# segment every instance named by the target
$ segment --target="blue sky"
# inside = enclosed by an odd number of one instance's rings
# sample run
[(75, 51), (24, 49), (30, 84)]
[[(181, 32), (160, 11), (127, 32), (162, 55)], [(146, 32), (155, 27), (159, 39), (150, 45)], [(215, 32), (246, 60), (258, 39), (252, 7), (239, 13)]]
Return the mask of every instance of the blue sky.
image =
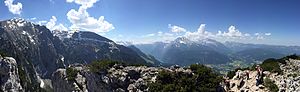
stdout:
[[(300, 35), (300, 0), (4, 0), (0, 2), (0, 20), (11, 19), (9, 18), (18, 17), (24, 18), (36, 23), (40, 22), (40, 24), (45, 25), (51, 29), (59, 28), (63, 27), (69, 30), (74, 28), (80, 30), (96, 32), (115, 41), (129, 41), (138, 43), (159, 41), (172, 40), (179, 36), (185, 36), (194, 39), (210, 38), (220, 41), (233, 41), (249, 43), (257, 43), (287, 45), (300, 45), (299, 35)], [(20, 13), (11, 11), (4, 1), (13, 1), (12, 5), (17, 5), (18, 2), (22, 4), (22, 8), (19, 9)], [(49, 21), (54, 18), (51, 16), (55, 16), (55, 21)]]

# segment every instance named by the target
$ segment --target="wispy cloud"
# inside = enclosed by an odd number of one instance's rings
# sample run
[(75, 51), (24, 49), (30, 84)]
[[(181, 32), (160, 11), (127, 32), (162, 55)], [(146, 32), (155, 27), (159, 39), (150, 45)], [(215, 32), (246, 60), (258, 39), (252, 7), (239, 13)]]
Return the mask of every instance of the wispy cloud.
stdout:
[(145, 37), (151, 37), (156, 35), (153, 33), (149, 34), (143, 36)]
[(28, 19), (30, 20), (36, 20), (38, 18), (34, 17), (32, 18)]
[(265, 33), (266, 36), (270, 36), (272, 34), (270, 33)]

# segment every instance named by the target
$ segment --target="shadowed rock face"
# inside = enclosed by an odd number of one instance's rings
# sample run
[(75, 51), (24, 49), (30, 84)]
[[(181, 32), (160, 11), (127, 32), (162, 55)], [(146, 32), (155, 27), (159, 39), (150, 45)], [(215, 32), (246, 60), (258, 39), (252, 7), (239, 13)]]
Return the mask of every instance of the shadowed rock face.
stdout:
[[(56, 45), (53, 44), (55, 43), (59, 43), (58, 37), (54, 38), (52, 34), (45, 26), (41, 26), (33, 24), (22, 19), (10, 19), (12, 20), (2, 21), (0, 23), (0, 50), (5, 53), (9, 56), (11, 56), (15, 58), (20, 66), (24, 67), (25, 71), (28, 71), (28, 73), (35, 73), (35, 71), (42, 75), (44, 77), (50, 76), (52, 71), (55, 71), (57, 67), (62, 66), (61, 59), (60, 61), (59, 55), (56, 50)], [(34, 76), (29, 76), (32, 77)]]
[(0, 54), (0, 87), (1, 87), (0, 91), (3, 92), (1, 91), (8, 92), (6, 91), (11, 92), (20, 92), (24, 91), (21, 85), (18, 72), (17, 64), (15, 60), (16, 59), (14, 59), (10, 57), (2, 57)]
[(76, 63), (80, 63), (85, 64), (95, 60), (106, 59), (121, 61), (128, 63), (134, 63), (147, 64), (147, 63), (144, 59), (140, 57), (138, 53), (137, 53), (133, 50), (122, 45), (119, 45), (112, 41), (95, 33), (91, 32), (75, 32), (72, 36), (71, 38), (62, 39), (65, 46), (65, 51), (64, 55), (63, 55), (66, 62), (64, 62), (69, 64)]
[[(122, 61), (130, 63), (137, 63), (146, 64), (145, 60), (139, 56), (136, 52), (131, 49), (121, 45), (119, 45), (112, 41), (95, 33), (91, 32), (77, 32), (70, 34), (67, 32), (61, 32), (59, 37), (53, 35), (53, 33), (59, 34), (56, 32), (51, 33), (51, 31), (44, 26), (37, 25), (26, 21), (23, 19), (10, 19), (12, 20), (0, 21), (0, 51), (5, 53), (10, 56), (15, 57), (19, 65), (24, 66), (26, 71), (31, 71), (35, 70), (44, 78), (48, 78), (57, 68), (61, 68), (74, 63), (80, 63), (84, 64), (89, 63), (94, 60), (104, 59), (108, 59)], [(63, 34), (72, 35), (68, 37), (61, 37)]]

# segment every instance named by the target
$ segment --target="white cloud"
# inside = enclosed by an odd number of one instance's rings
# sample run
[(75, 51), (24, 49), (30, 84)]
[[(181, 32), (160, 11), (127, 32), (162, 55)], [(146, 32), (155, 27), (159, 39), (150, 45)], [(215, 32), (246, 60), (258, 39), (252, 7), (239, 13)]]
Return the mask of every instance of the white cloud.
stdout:
[(255, 38), (258, 40), (264, 40), (265, 38), (261, 35), (260, 35)]
[[(186, 30), (184, 34), (178, 34), (177, 35), (178, 31), (170, 33), (165, 33), (160, 31), (156, 33), (146, 35), (148, 36), (143, 36), (144, 38), (148, 38), (144, 41), (149, 41), (145, 43), (160, 41), (168, 42), (173, 40), (177, 38), (178, 37), (182, 37), (182, 36), (186, 37), (191, 40), (199, 40), (207, 38), (216, 40), (222, 42), (228, 41), (245, 42), (257, 42), (257, 40), (265, 40), (267, 35), (271, 35), (271, 33), (249, 33), (244, 33), (240, 31), (234, 26), (229, 26), (227, 31), (221, 32), (223, 31), (218, 31), (217, 33), (213, 33), (206, 30), (206, 24), (200, 24), (199, 29), (198, 27), (197, 31), (193, 32)], [(171, 28), (175, 26), (173, 26), (169, 24), (168, 28)], [(184, 29), (183, 27), (182, 29)]]
[(68, 31), (68, 27), (67, 29), (63, 24), (60, 23), (60, 24), (53, 27), (54, 30), (59, 30)]
[(205, 28), (206, 24), (200, 24), (200, 25), (197, 31), (196, 32), (192, 32), (188, 31), (183, 35), (191, 40), (197, 40), (207, 38), (208, 38), (216, 36), (210, 32), (206, 31)]
[(75, 0), (66, 0), (66, 2), (71, 3)]
[(56, 23), (55, 23), (57, 20), (55, 16), (52, 16), (52, 17), (48, 23), (47, 21), (46, 27), (51, 30), (53, 30), (54, 27)]
[(66, 0), (66, 2), (70, 3), (74, 2), (74, 3), (78, 4), (87, 9), (88, 8), (92, 7), (94, 3), (95, 3), (99, 0)]
[(272, 34), (270, 33), (256, 33), (255, 34), (254, 33), (256, 40), (262, 40), (266, 39), (266, 36), (270, 36)]
[(156, 35), (153, 33), (149, 34), (148, 34), (143, 37), (151, 37)]
[(223, 36), (228, 37), (234, 37), (232, 38), (238, 37), (242, 37), (243, 36), (241, 32), (237, 29), (236, 30), (235, 26), (231, 26), (228, 28), (228, 32), (224, 32), (223, 35)]
[(168, 24), (168, 28), (172, 31), (170, 32), (178, 33), (182, 32), (186, 32), (186, 29), (183, 28), (175, 25)]
[(32, 18), (28, 19), (30, 20), (36, 20), (38, 18), (34, 17)]
[(243, 33), (239, 31), (236, 27), (231, 25), (230, 27), (229, 25), (228, 31), (223, 31), (225, 32), (219, 31), (218, 32), (214, 37), (217, 39), (227, 41), (238, 41), (248, 39), (252, 39), (254, 38), (250, 36), (252, 35), (248, 33)]
[(13, 4), (13, 1), (15, 0), (5, 0), (4, 3), (5, 3), (5, 7), (6, 5), (11, 13), (20, 15), (22, 10), (22, 3), (18, 2), (15, 4)]
[(71, 29), (73, 29), (85, 31), (91, 31), (97, 33), (101, 33), (108, 32), (114, 29), (114, 26), (110, 23), (109, 22), (104, 20), (104, 16), (101, 16), (97, 19), (93, 18), (95, 17), (90, 17), (89, 13), (86, 10), (91, 7), (94, 6), (92, 5), (98, 1), (99, 0), (67, 0), (67, 2), (72, 3), (70, 2), (75, 2), (77, 4), (81, 5), (77, 12), (75, 9), (71, 9), (67, 14), (67, 17), (68, 19), (72, 24), (70, 28)]
[(248, 33), (243, 34), (247, 37), (252, 36)]
[(201, 24), (198, 29), (198, 32), (201, 34), (205, 34), (206, 30), (205, 32), (205, 28), (206, 24)]
[(266, 36), (270, 36), (272, 34), (270, 33), (265, 33)]
[[(68, 30), (64, 25), (60, 23), (61, 24), (56, 25), (57, 18), (55, 16), (51, 16), (53, 17), (49, 20), (50, 21), (46, 23), (46, 27), (51, 30), (60, 30), (67, 31)], [(43, 22), (45, 21), (41, 21), (39, 22)]]

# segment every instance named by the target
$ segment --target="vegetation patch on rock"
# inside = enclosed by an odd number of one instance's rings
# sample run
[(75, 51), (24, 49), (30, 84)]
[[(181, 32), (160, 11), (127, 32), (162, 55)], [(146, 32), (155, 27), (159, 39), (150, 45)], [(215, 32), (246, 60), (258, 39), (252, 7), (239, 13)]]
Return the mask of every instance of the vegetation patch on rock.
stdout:
[(76, 76), (79, 71), (73, 68), (69, 67), (67, 68), (66, 69), (66, 76), (69, 82), (70, 81), (75, 81)]
[(190, 70), (191, 69), (193, 73), (189, 74), (189, 73), (174, 72), (166, 71), (160, 71), (158, 75), (155, 83), (151, 83), (149, 87), (149, 91), (152, 92), (207, 92), (216, 91), (216, 88), (219, 83), (220, 83), (221, 79), (218, 75), (218, 74), (213, 71), (209, 68), (203, 65), (193, 64), (191, 65), (190, 66)]
[(275, 82), (268, 78), (265, 78), (264, 85), (272, 92), (278, 92), (279, 90), (278, 86), (274, 83)]

